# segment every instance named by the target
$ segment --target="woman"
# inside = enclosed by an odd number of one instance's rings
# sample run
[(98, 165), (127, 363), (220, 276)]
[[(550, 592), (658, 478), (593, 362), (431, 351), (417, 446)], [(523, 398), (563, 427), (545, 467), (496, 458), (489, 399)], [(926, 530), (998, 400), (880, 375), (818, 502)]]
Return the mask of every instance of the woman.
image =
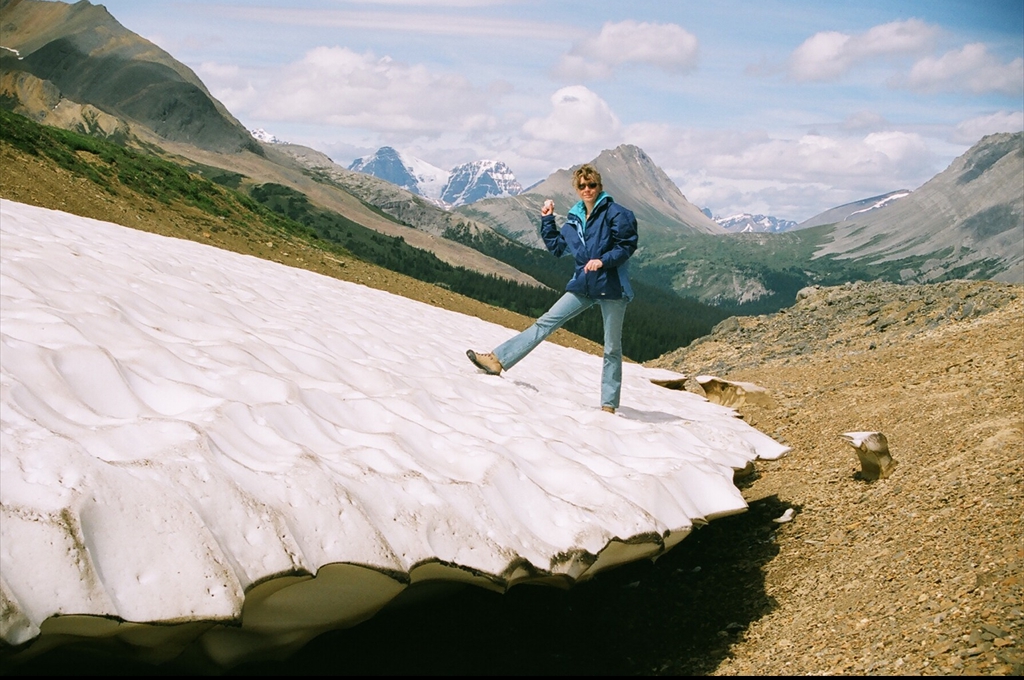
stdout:
[(563, 296), (531, 327), (494, 349), (492, 353), (480, 354), (468, 349), (467, 355), (476, 366), (489, 374), (496, 375), (511, 368), (564, 323), (595, 304), (601, 307), (604, 332), (604, 359), (601, 388), (601, 404), (604, 411), (614, 413), (620, 402), (622, 363), (621, 333), (626, 305), (633, 296), (627, 273), (627, 261), (637, 248), (637, 222), (631, 211), (617, 204), (604, 192), (600, 173), (591, 164), (585, 164), (573, 172), (573, 185), (581, 199), (569, 211), (566, 222), (560, 230), (556, 227), (553, 200), (546, 200), (541, 211), (542, 220), (541, 233), (548, 249), (558, 258), (568, 250), (575, 259), (575, 270)]

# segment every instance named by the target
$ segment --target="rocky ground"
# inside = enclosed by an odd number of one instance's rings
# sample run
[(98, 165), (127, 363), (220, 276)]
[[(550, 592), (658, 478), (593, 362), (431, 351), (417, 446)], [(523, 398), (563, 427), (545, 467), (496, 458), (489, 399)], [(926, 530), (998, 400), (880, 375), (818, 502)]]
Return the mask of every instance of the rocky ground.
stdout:
[[(714, 671), (720, 674), (1020, 674), (1024, 669), (1024, 522), (1024, 381), (1024, 288), (984, 282), (950, 282), (927, 286), (860, 284), (802, 292), (797, 306), (770, 317), (727, 319), (702, 341), (652, 363), (686, 373), (710, 373), (767, 387), (775, 405), (740, 407), (745, 419), (794, 448), (785, 460), (760, 465), (760, 475), (744, 491), (752, 505), (767, 498), (795, 509), (795, 519), (773, 532), (779, 553), (764, 565), (765, 593), (775, 604), (737, 635), (728, 655)], [(859, 464), (853, 449), (838, 438), (842, 432), (865, 430), (883, 431), (898, 465), (888, 478), (869, 483), (853, 479)]]
[[(323, 634), (290, 659), (251, 664), (229, 671), (238, 674), (328, 673), (635, 674), (1023, 674), (1024, 662), (1024, 287), (981, 282), (950, 282), (928, 286), (860, 284), (804, 292), (795, 307), (771, 316), (725, 320), (706, 339), (650, 363), (694, 376), (706, 373), (767, 387), (772, 404), (740, 406), (740, 413), (757, 427), (794, 448), (788, 458), (758, 465), (758, 472), (741, 483), (750, 511), (714, 521), (658, 560), (618, 568), (570, 591), (523, 587), (502, 595), (469, 588), (423, 605), (383, 613), (354, 629)], [(196, 240), (345, 278), (519, 328), (529, 320), (359, 262), (340, 267), (294, 245), (218, 241), (229, 237), (195, 228), (188, 215), (127, 196), (110, 196), (39, 161), (0, 153), (0, 196)], [(44, 654), (28, 663), (0, 667), (0, 674), (161, 674), (206, 669), (182, 658), (177, 664), (153, 666), (124, 660), (127, 649), (99, 651), (70, 646)], [(885, 433), (897, 465), (890, 476), (871, 483), (854, 478), (860, 464), (840, 433), (874, 429)], [(595, 346), (565, 333), (561, 342), (595, 352)], [(792, 522), (773, 522), (792, 508)]]

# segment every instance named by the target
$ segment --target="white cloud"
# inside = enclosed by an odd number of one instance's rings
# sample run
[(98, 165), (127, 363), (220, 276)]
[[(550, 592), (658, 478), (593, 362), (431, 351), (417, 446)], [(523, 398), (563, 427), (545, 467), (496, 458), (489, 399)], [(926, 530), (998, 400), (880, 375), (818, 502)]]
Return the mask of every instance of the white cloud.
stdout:
[(531, 118), (523, 124), (522, 129), (528, 138), (544, 142), (552, 142), (579, 145), (591, 145), (609, 142), (619, 137), (621, 129), (621, 123), (606, 102), (585, 86), (577, 85), (561, 88), (551, 96), (551, 111), (544, 118)]
[(490, 112), (491, 93), (475, 87), (461, 75), (434, 72), (422, 65), (410, 65), (368, 53), (358, 53), (343, 47), (319, 47), (307, 52), (303, 59), (280, 70), (268, 81), (261, 102), (253, 103), (251, 114), (259, 118), (324, 124), (377, 131), (391, 131), (409, 133), (429, 133), (450, 130), (473, 131), (493, 125), (495, 121)]
[(850, 40), (850, 36), (839, 32), (820, 32), (808, 39), (795, 50), (790, 59), (790, 74), (798, 80), (831, 80), (841, 75), (849, 69), (851, 61), (845, 52), (846, 45)]
[(738, 132), (729, 130), (680, 129), (669, 125), (634, 125), (628, 127), (624, 136), (627, 141), (658, 153), (657, 161), (671, 175), (697, 176), (702, 170), (706, 175), (741, 180), (762, 180), (772, 183), (849, 183), (865, 185), (877, 182), (901, 181), (931, 170), (935, 159), (925, 139), (918, 134), (899, 131), (873, 132), (863, 136), (831, 136), (820, 134), (808, 134), (795, 138), (773, 136), (761, 131)]
[(204, 62), (195, 70), (211, 93), (230, 111), (236, 114), (246, 111), (258, 98), (257, 90), (246, 74), (236, 65), (227, 65), (210, 62)]
[(789, 74), (798, 81), (825, 81), (834, 80), (845, 74), (856, 65), (875, 58), (910, 54), (920, 54), (929, 49), (939, 32), (938, 28), (916, 19), (877, 25), (862, 34), (852, 35), (834, 31), (820, 32), (810, 37), (793, 52), (789, 61)]
[(556, 74), (564, 78), (582, 80), (610, 77), (616, 68), (627, 64), (648, 65), (673, 73), (685, 73), (695, 69), (698, 58), (698, 41), (696, 37), (678, 25), (641, 22), (628, 20), (616, 23), (606, 22), (598, 35), (589, 37), (576, 43), (555, 69)]
[(503, 146), (508, 152), (501, 155), (523, 177), (546, 177), (554, 168), (565, 167), (591, 160), (603, 150), (622, 144), (622, 126), (617, 116), (603, 99), (583, 85), (575, 85), (559, 89), (550, 98), (551, 106), (547, 115), (525, 119), (518, 134), (507, 140)]
[(1004, 132), (1018, 132), (1024, 130), (1024, 111), (1001, 111), (992, 114), (975, 117), (961, 122), (956, 127), (952, 135), (952, 141), (957, 143), (973, 145), (986, 135)]
[(717, 216), (745, 213), (770, 215), (783, 219), (802, 221), (833, 207), (864, 198), (864, 193), (836, 188), (821, 184), (788, 184), (746, 180), (736, 181), (713, 177), (708, 177), (696, 182), (688, 182), (680, 185), (689, 201), (702, 208), (707, 207)]
[(614, 72), (613, 66), (603, 61), (589, 59), (580, 55), (568, 54), (563, 56), (554, 71), (555, 75), (565, 80), (571, 80), (586, 81), (610, 78)]
[(781, 218), (803, 220), (825, 209), (847, 202), (901, 188), (916, 188), (941, 169), (939, 160), (928, 140), (917, 134), (891, 130), (851, 136), (811, 134), (795, 137), (773, 136), (763, 131), (749, 130), (739, 133), (730, 130), (684, 129), (666, 125), (630, 125), (624, 132), (625, 140), (643, 147), (677, 184), (690, 201), (701, 207), (709, 207), (717, 214), (744, 212), (772, 214)]
[(908, 76), (894, 81), (895, 85), (923, 91), (967, 91), (975, 93), (997, 92), (1012, 95), (1020, 95), (1024, 90), (1024, 59), (1017, 58), (1007, 63), (1002, 62), (988, 51), (985, 45), (978, 43), (971, 43), (958, 50), (952, 50), (939, 57), (926, 57), (914, 64)]
[(930, 171), (934, 159), (925, 141), (917, 133), (891, 132), (872, 133), (861, 139), (808, 134), (796, 139), (773, 139), (750, 147), (739, 154), (715, 156), (709, 158), (709, 171), (722, 176), (749, 179), (768, 178), (786, 182), (807, 183), (821, 182), (851, 186), (874, 187), (880, 182), (891, 183), (901, 186), (909, 179)]

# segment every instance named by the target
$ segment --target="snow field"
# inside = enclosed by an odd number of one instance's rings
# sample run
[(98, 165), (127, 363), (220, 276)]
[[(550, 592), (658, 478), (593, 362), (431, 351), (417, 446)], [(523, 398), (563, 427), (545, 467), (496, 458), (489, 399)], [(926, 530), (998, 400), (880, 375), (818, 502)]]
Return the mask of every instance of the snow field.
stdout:
[(487, 350), (510, 336), (509, 329), (364, 287), (191, 242), (162, 237), (58, 212), (2, 200), (0, 283), (0, 612), (0, 639), (18, 646), (48, 633), (121, 638), (168, 656), (195, 639), (212, 658), (226, 664), (269, 648), (294, 646), (327, 628), (357, 624), (416, 582), (437, 579), (463, 581), (501, 590), (523, 581), (573, 583), (617, 563), (661, 552), (683, 538), (694, 524), (746, 508), (731, 475), (754, 457), (775, 458), (787, 449), (740, 421), (732, 410), (649, 383), (670, 373), (625, 365), (622, 409), (614, 417), (598, 410), (600, 358), (546, 343), (502, 378), (481, 374), (464, 357), (466, 347)]

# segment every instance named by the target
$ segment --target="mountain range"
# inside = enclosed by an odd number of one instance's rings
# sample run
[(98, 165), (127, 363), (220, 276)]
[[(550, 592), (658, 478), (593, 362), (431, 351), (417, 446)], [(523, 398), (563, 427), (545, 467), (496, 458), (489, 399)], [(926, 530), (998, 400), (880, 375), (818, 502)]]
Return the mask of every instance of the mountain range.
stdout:
[[(508, 256), (510, 243), (540, 247), (538, 210), (545, 199), (552, 198), (560, 217), (578, 200), (570, 181), (572, 168), (561, 169), (524, 192), (503, 162), (479, 161), (445, 171), (386, 146), (352, 165), (362, 173), (339, 166), (319, 151), (250, 133), (209, 92), (194, 72), (158, 47), (122, 27), (102, 6), (31, 0), (2, 0), (4, 50), (0, 50), (0, 105), (41, 122), (99, 136), (184, 163), (191, 171), (227, 173), (244, 193), (271, 184), (289, 187), (320, 208), (433, 254), (449, 264), (537, 285), (536, 279), (517, 270), (524, 258)], [(734, 216), (717, 222), (690, 202), (644, 150), (628, 144), (603, 151), (591, 161), (604, 175), (605, 190), (636, 214), (642, 239), (632, 271), (652, 285), (715, 304), (733, 306), (767, 305), (765, 311), (789, 304), (803, 285), (869, 279), (922, 283), (960, 276), (1024, 282), (1024, 144), (1020, 133), (986, 137), (940, 174), (916, 190), (895, 192), (834, 208), (795, 226), (762, 215)], [(492, 243), (487, 256), (469, 233)]]
[[(797, 226), (797, 222), (759, 214), (743, 213), (729, 216), (712, 218), (729, 233), (780, 233), (791, 229)], [(704, 214), (708, 214), (707, 209)]]
[(980, 278), (1008, 282), (1024, 282), (1024, 133), (988, 135), (958, 158), (945, 170), (908, 195), (872, 210), (852, 214), (834, 226), (830, 242), (822, 244), (813, 255), (817, 258), (831, 256), (880, 264), (899, 264), (899, 281), (921, 283), (953, 278)]
[(468, 204), (487, 198), (512, 196), (522, 193), (522, 188), (511, 169), (502, 161), (480, 160), (459, 165), (449, 171), (443, 170), (423, 160), (385, 145), (369, 156), (356, 159), (348, 166), (349, 170), (366, 173), (385, 180), (447, 208)]
[(741, 213), (727, 216), (714, 216), (710, 209), (704, 208), (702, 212), (731, 233), (781, 233), (787, 231), (857, 219), (869, 212), (883, 207), (910, 194), (910, 190), (899, 190), (868, 198), (831, 208), (800, 223), (795, 221), (762, 214)]
[[(735, 306), (744, 313), (764, 313), (791, 304), (797, 291), (806, 285), (877, 279), (908, 283), (924, 283), (956, 278), (981, 278), (1024, 283), (1024, 133), (987, 136), (941, 173), (915, 191), (896, 191), (832, 209), (780, 232), (745, 228), (759, 216), (742, 216), (726, 223), (740, 230), (734, 234), (684, 198), (668, 177), (638, 147), (624, 146), (603, 153), (592, 161), (605, 175), (605, 186), (616, 199), (636, 211), (642, 242), (632, 271), (674, 292), (716, 305)], [(487, 200), (459, 208), (460, 212), (528, 245), (540, 244), (536, 216), (545, 197), (555, 198), (557, 211), (565, 211), (576, 200), (570, 189), (569, 170), (561, 170), (517, 197)]]

